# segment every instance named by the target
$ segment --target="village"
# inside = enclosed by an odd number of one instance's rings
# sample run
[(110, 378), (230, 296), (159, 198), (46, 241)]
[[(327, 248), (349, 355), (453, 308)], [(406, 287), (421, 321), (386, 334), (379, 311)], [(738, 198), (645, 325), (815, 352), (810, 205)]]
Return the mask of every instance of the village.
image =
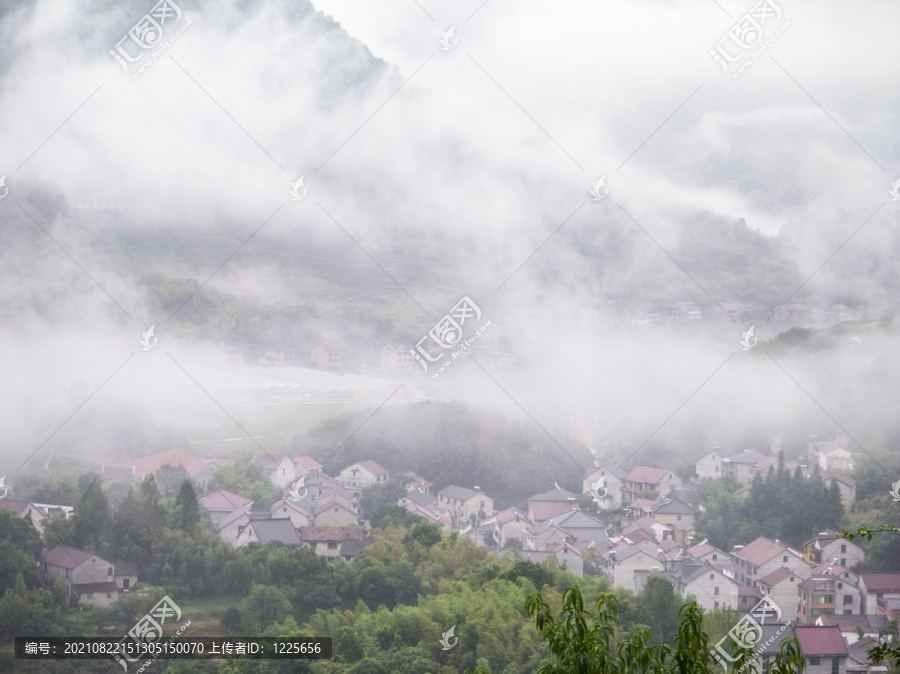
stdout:
[[(884, 642), (883, 627), (900, 616), (900, 571), (856, 572), (852, 569), (866, 558), (862, 547), (830, 530), (818, 532), (798, 548), (762, 535), (725, 551), (697, 537), (693, 492), (702, 482), (730, 475), (739, 486), (735, 496), (745, 497), (755, 476), (774, 468), (777, 459), (751, 450), (717, 449), (696, 461), (696, 474), (682, 478), (666, 467), (637, 465), (627, 470), (613, 463), (588, 468), (578, 494), (554, 484), (545, 491), (527, 497), (527, 508), (509, 507), (498, 512), (491, 496), (476, 485), (449, 485), (437, 490), (428, 478), (411, 472), (402, 473), (405, 492), (395, 504), (441, 530), (469, 537), (476, 545), (499, 551), (514, 548), (523, 560), (567, 570), (576, 576), (606, 576), (610, 586), (640, 592), (653, 575), (667, 579), (682, 598), (692, 597), (702, 609), (735, 608), (766, 637), (775, 632), (797, 637), (810, 672), (879, 671), (866, 662), (868, 649)], [(392, 473), (373, 460), (355, 461), (330, 477), (311, 456), (256, 455), (254, 462), (283, 496), (268, 507), (257, 507), (252, 500), (222, 489), (208, 494), (210, 479), (217, 470), (235, 461), (226, 457), (197, 457), (177, 447), (121, 465), (104, 467), (104, 475), (137, 483), (171, 468), (183, 470), (197, 490), (199, 504), (220, 539), (235, 547), (276, 542), (290, 548), (309, 547), (328, 561), (352, 561), (373, 541), (368, 520), (360, 518), (360, 497), (367, 488), (390, 483)], [(141, 578), (138, 564), (106, 560), (89, 551), (59, 544), (41, 555), (40, 569), (49, 588), (59, 578), (68, 583), (71, 601), (84, 605), (108, 607), (127, 595)], [(850, 475), (857, 459), (845, 437), (821, 441), (812, 435), (807, 456), (787, 463), (783, 468), (809, 476), (814, 469), (828, 485), (835, 484), (846, 509), (856, 501), (856, 482)], [(54, 512), (69, 519), (74, 508), (7, 498), (0, 501), (0, 508), (31, 519), (37, 531)], [(779, 651), (779, 639), (759, 651), (764, 664)], [(588, 500), (597, 507), (593, 514), (582, 507)], [(597, 516), (598, 511), (615, 514), (614, 518)]]

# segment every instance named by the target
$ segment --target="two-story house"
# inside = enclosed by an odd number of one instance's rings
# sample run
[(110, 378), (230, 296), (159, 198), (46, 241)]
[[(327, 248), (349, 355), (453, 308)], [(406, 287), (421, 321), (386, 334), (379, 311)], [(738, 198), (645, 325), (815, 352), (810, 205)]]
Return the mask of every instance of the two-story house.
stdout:
[(341, 353), (329, 343), (314, 347), (311, 351), (310, 359), (313, 366), (322, 370), (338, 370), (341, 366)]
[(304, 545), (313, 548), (316, 554), (324, 557), (330, 562), (342, 557), (345, 561), (352, 561), (364, 547), (372, 542), (367, 531), (361, 527), (339, 527), (335, 526), (321, 527), (310, 526), (301, 528), (299, 533)]
[(757, 586), (761, 595), (769, 597), (779, 608), (785, 618), (789, 619), (796, 615), (798, 603), (798, 587), (805, 579), (795, 573), (789, 568), (782, 566), (759, 579)]
[(320, 471), (323, 467), (323, 465), (313, 458), (307, 455), (293, 459), (294, 465), (294, 477), (295, 481), (314, 471)]
[(198, 500), (199, 504), (207, 511), (213, 524), (216, 525), (223, 519), (238, 510), (244, 510), (252, 505), (252, 501), (248, 499), (224, 490), (223, 489)]
[(654, 498), (662, 498), (674, 489), (680, 490), (682, 486), (682, 480), (668, 468), (651, 466), (636, 466), (626, 476), (624, 482), (624, 494), (623, 503), (628, 504), (637, 498), (641, 498), (642, 492), (651, 492), (655, 494)]
[(859, 546), (845, 538), (839, 538), (837, 531), (827, 530), (805, 542), (803, 550), (809, 560), (817, 564), (827, 561), (836, 562), (842, 566), (850, 568), (863, 561), (865, 557), (865, 553)]
[(544, 550), (525, 552), (525, 559), (539, 564), (551, 557), (555, 558), (557, 567), (568, 571), (579, 578), (583, 576), (583, 553), (573, 546), (565, 542), (558, 542), (547, 546)]
[(375, 484), (379, 484), (387, 482), (389, 478), (389, 471), (376, 462), (371, 460), (366, 460), (351, 464), (342, 470), (336, 479), (348, 490), (357, 494), (364, 488)]
[(254, 457), (254, 463), (262, 468), (271, 481), (275, 486), (283, 489), (288, 487), (295, 479), (294, 468), (294, 461), (284, 455), (264, 453)]
[(277, 518), (282, 519), (286, 518), (290, 520), (295, 529), (311, 525), (311, 519), (308, 511), (296, 502), (289, 498), (276, 501), (270, 508), (273, 518)]
[(867, 615), (874, 615), (885, 614), (888, 600), (900, 600), (900, 571), (883, 571), (879, 572), (860, 572), (860, 588), (863, 595), (863, 612)]
[(438, 492), (436, 507), (445, 508), (450, 512), (456, 527), (460, 528), (464, 527), (465, 523), (473, 519), (480, 520), (486, 519), (494, 514), (493, 505), (493, 500), (482, 492), (480, 488), (470, 489), (453, 485), (449, 485)]
[(596, 491), (600, 507), (606, 509), (621, 508), (623, 505), (624, 483), (627, 473), (615, 464), (609, 464), (603, 466), (585, 469), (582, 485), (582, 493), (587, 493)]
[(53, 512), (60, 512), (65, 519), (69, 519), (72, 515), (74, 511), (74, 507), (45, 504), (40, 504), (32, 502), (5, 498), (0, 500), (0, 509), (6, 509), (24, 518), (30, 519), (38, 533), (43, 534), (43, 528), (44, 522)]
[(528, 532), (534, 525), (526, 513), (512, 506), (486, 519), (482, 523), (482, 527), (492, 531), (493, 538), (498, 548), (502, 549), (506, 548), (509, 542), (515, 539), (520, 543), (525, 550), (525, 543), (529, 536)]
[(783, 566), (805, 579), (812, 574), (812, 565), (808, 562), (803, 554), (790, 548), (779, 541), (772, 541), (764, 537), (759, 537), (746, 546), (735, 546), (732, 557), (735, 569), (735, 576), (739, 583), (756, 587), (759, 579)]
[(692, 546), (687, 549), (687, 553), (695, 558), (708, 563), (713, 567), (721, 569), (730, 575), (734, 576), (734, 566), (731, 556), (723, 551), (717, 548), (704, 539), (701, 543)]
[(662, 563), (658, 557), (659, 551), (658, 546), (655, 540), (642, 540), (632, 545), (626, 540), (620, 540), (617, 544), (602, 554), (600, 564), (602, 572), (610, 578), (611, 586), (635, 590), (636, 572), (641, 571), (659, 571), (662, 567)]
[(845, 567), (826, 562), (815, 568), (812, 575), (798, 585), (798, 597), (797, 618), (807, 622), (813, 622), (822, 614), (856, 615), (860, 613), (862, 608), (862, 592), (859, 585), (859, 576)]
[(800, 646), (800, 651), (806, 662), (805, 674), (846, 674), (847, 670), (848, 649), (837, 626), (798, 626), (793, 629)]
[(58, 545), (52, 549), (43, 553), (40, 559), (40, 566), (47, 584), (51, 585), (58, 579), (62, 579), (69, 585), (69, 596), (82, 604), (97, 606), (108, 606), (117, 601), (119, 597), (119, 588), (115, 582), (115, 570), (113, 565), (92, 552), (64, 545)]
[(685, 518), (691, 518), (694, 514), (694, 508), (680, 498), (666, 497), (664, 500), (651, 507), (649, 515), (658, 521), (667, 524), (672, 524)]

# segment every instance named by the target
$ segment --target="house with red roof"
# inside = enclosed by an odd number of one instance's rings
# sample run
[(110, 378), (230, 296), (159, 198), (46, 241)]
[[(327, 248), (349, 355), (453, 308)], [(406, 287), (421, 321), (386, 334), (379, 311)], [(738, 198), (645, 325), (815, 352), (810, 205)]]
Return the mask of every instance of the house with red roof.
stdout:
[(69, 584), (70, 599), (76, 599), (80, 603), (97, 606), (109, 606), (119, 599), (119, 588), (115, 581), (115, 569), (113, 565), (92, 552), (68, 546), (58, 545), (52, 549), (43, 553), (40, 559), (39, 564), (47, 584), (52, 586), (58, 578)]
[(811, 577), (799, 583), (797, 590), (797, 617), (808, 622), (814, 622), (819, 616), (824, 614), (855, 615), (861, 613), (862, 601), (862, 593), (859, 576), (845, 567), (828, 562), (816, 566)]
[(687, 553), (695, 558), (708, 563), (714, 567), (724, 569), (729, 569), (733, 576), (733, 563), (730, 555), (714, 546), (704, 539), (704, 541), (688, 548)]
[(411, 481), (407, 486), (408, 491), (419, 490), (427, 494), (430, 493), (431, 489), (434, 485), (434, 483), (427, 480), (423, 477), (413, 472), (405, 472), (401, 474), (412, 479)]
[(402, 506), (409, 512), (424, 518), (430, 523), (440, 527), (443, 531), (450, 531), (452, 528), (452, 517), (446, 509), (440, 509), (412, 501), (406, 501)]
[(215, 469), (215, 466), (190, 454), (184, 450), (176, 447), (130, 462), (129, 465), (133, 467), (135, 476), (142, 480), (158, 472), (162, 466), (167, 465), (174, 467), (183, 466), (191, 480), (200, 491), (205, 492), (208, 487), (209, 481)]
[(662, 569), (662, 563), (659, 557), (659, 547), (654, 539), (642, 540), (632, 544), (626, 537), (618, 541), (616, 545), (600, 555), (600, 566), (603, 573), (609, 577), (612, 587), (621, 587), (634, 590), (638, 571), (654, 572)]
[(813, 566), (806, 560), (805, 555), (784, 545), (779, 540), (773, 541), (763, 537), (759, 537), (746, 546), (735, 546), (732, 558), (735, 568), (735, 576), (738, 582), (755, 587), (760, 579), (783, 566), (789, 568), (804, 579), (808, 578), (812, 573)]
[(351, 525), (358, 525), (359, 521), (356, 511), (351, 507), (337, 494), (332, 493), (319, 499), (315, 509), (315, 513), (314, 518), (316, 526), (335, 526), (342, 527)]
[(519, 541), (525, 549), (525, 542), (529, 536), (529, 531), (534, 525), (526, 513), (514, 507), (510, 507), (482, 521), (482, 527), (492, 532), (495, 543), (500, 550), (506, 548), (509, 541), (515, 539)]
[(568, 542), (558, 542), (547, 545), (544, 550), (527, 552), (525, 559), (533, 562), (539, 564), (552, 557), (555, 559), (558, 568), (567, 570), (574, 575), (579, 577), (583, 577), (583, 566), (584, 562), (582, 552)]
[(630, 503), (635, 499), (640, 497), (641, 492), (648, 490), (655, 492), (657, 498), (664, 496), (674, 489), (681, 490), (683, 481), (668, 468), (649, 466), (636, 466), (627, 475), (624, 480), (624, 496), (623, 503)]
[(800, 650), (806, 662), (805, 674), (845, 674), (847, 670), (848, 651), (839, 628), (835, 626), (795, 626), (794, 631), (796, 637), (799, 642)]
[(805, 580), (788, 568), (783, 566), (758, 579), (758, 587), (762, 595), (770, 598), (779, 608), (785, 618), (789, 619), (797, 614), (798, 586)]
[(290, 519), (294, 527), (298, 529), (304, 526), (309, 526), (311, 522), (310, 516), (307, 510), (289, 498), (278, 501), (271, 506), (270, 511), (273, 517), (284, 518)]
[(251, 506), (252, 502), (251, 500), (232, 493), (225, 490), (221, 490), (198, 500), (199, 505), (207, 510), (214, 525), (216, 525), (224, 518), (228, 516), (237, 510), (242, 510)]
[(860, 573), (860, 587), (863, 594), (863, 606), (862, 611), (867, 615), (879, 615), (884, 614), (888, 600), (900, 600), (900, 571), (883, 571), (881, 572), (866, 572)]
[(21, 517), (30, 519), (35, 528), (39, 533), (43, 534), (43, 522), (54, 512), (60, 512), (65, 519), (69, 519), (72, 515), (74, 511), (74, 507), (48, 504), (40, 504), (27, 501), (4, 498), (0, 500), (0, 509), (8, 510)]
[(320, 471), (324, 466), (310, 456), (302, 456), (293, 459), (294, 465), (294, 480), (299, 479), (314, 471)]
[(528, 498), (528, 518), (536, 524), (573, 510), (579, 509), (575, 494), (559, 487), (555, 484), (553, 490), (534, 495)]
[(341, 470), (336, 479), (340, 483), (347, 489), (352, 492), (359, 494), (363, 488), (376, 484), (380, 484), (388, 481), (389, 477), (389, 471), (376, 462), (371, 460), (366, 460), (354, 463)]

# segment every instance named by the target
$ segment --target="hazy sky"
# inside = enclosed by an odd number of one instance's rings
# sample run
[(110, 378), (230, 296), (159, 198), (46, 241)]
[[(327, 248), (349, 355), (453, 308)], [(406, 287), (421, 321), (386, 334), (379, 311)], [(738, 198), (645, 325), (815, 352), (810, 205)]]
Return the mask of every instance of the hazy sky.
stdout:
[[(135, 79), (108, 54), (153, 3), (37, 0), (0, 9), (0, 169), (10, 193), (1, 201), (3, 285), (0, 420), (32, 421), (27, 438), (46, 436), (73, 411), (70, 388), (81, 380), (93, 391), (116, 371), (104, 393), (140, 404), (148, 394), (194, 385), (160, 353), (143, 354), (136, 343), (144, 329), (166, 318), (152, 315), (134, 280), (152, 272), (211, 281), (208, 287), (274, 302), (293, 293), (292, 278), (273, 263), (246, 264), (239, 253), (216, 273), (229, 254), (259, 228), (244, 254), (286, 247), (346, 246), (349, 264), (381, 286), (398, 284), (396, 321), (414, 314), (421, 321), (407, 339), (414, 342), (463, 295), (470, 294), (496, 323), (493, 341), (521, 363), (488, 375), (468, 366), (434, 384), (429, 396), (514, 400), (549, 427), (573, 432), (571, 416), (592, 418), (598, 432), (643, 439), (677, 411), (670, 424), (700, 424), (728, 439), (742, 429), (800, 426), (828, 437), (845, 427), (855, 437), (875, 437), (893, 422), (891, 400), (897, 401), (896, 332), (889, 331), (817, 356), (793, 354), (781, 365), (740, 351), (741, 324), (717, 334), (668, 333), (613, 321), (600, 300), (645, 274), (678, 270), (671, 257), (686, 223), (745, 221), (750, 228), (787, 242), (801, 278), (817, 283), (846, 286), (882, 306), (898, 250), (898, 208), (887, 191), (900, 176), (897, 3), (782, 2), (763, 26), (765, 40), (786, 25), (772, 45), (735, 80), (709, 54), (754, 5), (740, 2), (475, 2), (316, 0), (315, 11), (298, 1), (180, 2), (182, 16), (164, 25), (164, 41), (186, 27), (153, 64)], [(643, 228), (621, 268), (598, 284), (590, 264), (576, 254), (578, 242), (636, 233)], [(110, 230), (132, 231), (145, 242), (196, 233), (198, 244), (179, 260), (155, 257), (150, 246), (125, 253), (101, 242)], [(166, 348), (187, 366), (201, 367), (206, 346), (197, 335), (169, 334)], [(603, 175), (609, 196), (595, 203), (587, 191)], [(287, 188), (302, 175), (308, 194), (290, 202)], [(701, 298), (731, 299), (679, 276)], [(421, 269), (440, 250), (441, 270)], [(453, 26), (452, 48), (444, 49), (439, 39)]]

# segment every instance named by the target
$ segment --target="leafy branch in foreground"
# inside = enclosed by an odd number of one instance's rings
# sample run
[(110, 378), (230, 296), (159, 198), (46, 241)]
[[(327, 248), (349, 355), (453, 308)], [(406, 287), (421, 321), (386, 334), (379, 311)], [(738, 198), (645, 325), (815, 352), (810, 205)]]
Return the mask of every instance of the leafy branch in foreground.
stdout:
[(852, 541), (855, 538), (861, 536), (866, 537), (867, 540), (871, 541), (874, 535), (885, 532), (900, 532), (900, 528), (892, 525), (882, 525), (875, 529), (870, 529), (866, 527), (861, 527), (855, 531), (847, 530), (842, 531), (838, 536)]
[[(539, 670), (539, 674), (710, 674), (721, 671), (702, 627), (702, 612), (695, 602), (683, 605), (679, 612), (679, 627), (674, 650), (667, 644), (652, 646), (650, 630), (639, 625), (627, 636), (617, 636), (618, 599), (613, 592), (601, 594), (597, 601), (595, 615), (585, 609), (583, 596), (576, 585), (564, 591), (560, 616), (556, 620), (550, 608), (538, 592), (526, 599), (526, 612), (534, 621), (555, 661)], [(803, 671), (806, 664), (795, 638), (786, 638), (767, 670), (768, 674), (794, 674)], [(759, 667), (753, 647), (742, 647), (732, 640), (731, 652), (734, 671), (757, 672)], [(485, 674), (488, 670), (481, 668), (475, 671)]]

